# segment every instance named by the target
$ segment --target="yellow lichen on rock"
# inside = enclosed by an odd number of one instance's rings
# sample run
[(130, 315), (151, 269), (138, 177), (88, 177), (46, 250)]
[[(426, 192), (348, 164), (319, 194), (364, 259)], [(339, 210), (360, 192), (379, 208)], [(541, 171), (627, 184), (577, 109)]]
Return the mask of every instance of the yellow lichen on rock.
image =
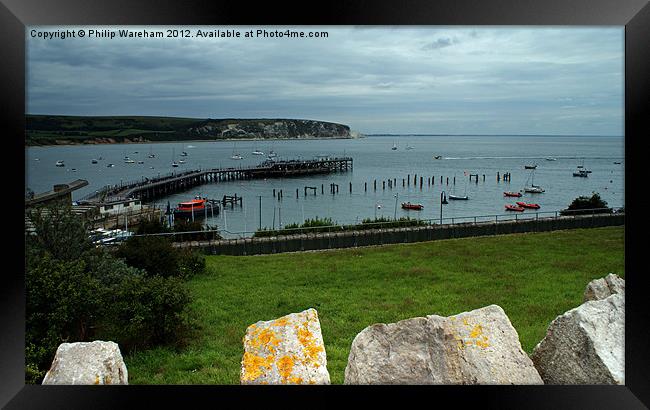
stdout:
[(271, 326), (286, 326), (288, 323), (288, 319), (285, 317), (283, 317), (272, 322)]
[(241, 381), (251, 381), (256, 379), (260, 377), (263, 373), (264, 368), (269, 369), (271, 368), (273, 361), (275, 357), (271, 355), (264, 357), (253, 354), (249, 352), (245, 352), (242, 360), (242, 364), (244, 371), (241, 377)]
[(481, 335), (482, 335), (483, 331), (481, 326), (480, 324), (476, 324), (470, 333), (469, 337), (472, 338), (476, 338)]
[(279, 358), (276, 364), (279, 373), (285, 383), (291, 374), (294, 366), (294, 357), (289, 355)]
[(317, 362), (319, 352), (324, 351), (323, 346), (318, 345), (312, 333), (308, 328), (309, 321), (303, 322), (303, 327), (295, 326), (297, 337), (299, 341), (303, 347), (303, 353), (305, 357), (303, 361), (304, 364), (315, 364), (317, 368), (319, 366)]

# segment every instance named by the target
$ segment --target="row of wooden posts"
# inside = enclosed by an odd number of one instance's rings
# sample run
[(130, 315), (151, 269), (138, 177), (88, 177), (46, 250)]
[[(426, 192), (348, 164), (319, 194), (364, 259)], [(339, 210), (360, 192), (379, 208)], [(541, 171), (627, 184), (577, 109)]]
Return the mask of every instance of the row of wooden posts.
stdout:
[[(387, 186), (391, 189), (397, 186), (397, 178), (380, 181), (382, 185), (382, 190), (385, 190)], [(303, 186), (303, 194), (306, 198), (308, 192), (316, 197), (318, 188), (314, 186)], [(511, 175), (509, 172), (501, 174), (498, 171), (496, 177), (498, 183), (502, 180), (505, 182), (510, 182)], [(414, 174), (412, 180), (415, 187), (419, 184), (419, 188), (423, 189), (424, 177)], [(446, 177), (440, 176), (440, 185), (445, 181), (448, 186), (451, 180), (452, 185), (456, 185), (456, 177)], [(283, 200), (283, 189), (273, 189), (273, 197), (279, 200)], [(334, 183), (330, 183), (329, 194), (335, 194), (339, 193), (339, 185)], [(411, 186), (411, 176), (409, 173), (406, 178), (402, 178), (402, 187)], [(469, 181), (474, 180), (478, 185), (479, 179), (479, 174), (469, 174)], [(435, 176), (427, 177), (427, 182), (428, 186), (435, 185)], [(377, 182), (376, 178), (373, 182), (373, 191), (377, 190)], [(364, 182), (364, 192), (368, 191), (368, 182)], [(353, 189), (352, 182), (349, 182), (349, 192), (352, 193)], [(299, 198), (300, 188), (296, 188), (296, 198)], [(321, 194), (324, 194), (324, 184), (321, 184)], [(486, 181), (486, 175), (482, 173), (482, 181)]]

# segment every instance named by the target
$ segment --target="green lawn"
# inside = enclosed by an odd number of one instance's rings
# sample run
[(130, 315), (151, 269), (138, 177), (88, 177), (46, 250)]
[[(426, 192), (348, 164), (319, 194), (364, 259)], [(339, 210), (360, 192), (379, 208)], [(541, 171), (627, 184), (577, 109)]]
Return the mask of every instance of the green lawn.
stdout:
[(549, 323), (558, 315), (581, 304), (584, 288), (589, 281), (613, 272), (624, 278), (624, 227), (600, 228), (459, 239), (371, 248), (242, 257), (224, 256), (208, 256), (208, 272), (187, 282), (195, 298), (193, 305), (198, 322), (197, 335), (183, 350), (160, 348), (135, 353), (126, 357), (130, 384), (239, 384), (240, 359), (243, 353), (242, 339), (247, 326), (260, 320), (268, 320), (312, 307), (319, 312), (330, 375), (333, 384), (343, 383), (344, 372), (351, 343), (356, 334), (373, 323), (389, 323), (417, 316), (432, 314), (447, 316), (493, 304), (503, 307), (517, 331), (524, 350), (529, 353), (543, 337)]

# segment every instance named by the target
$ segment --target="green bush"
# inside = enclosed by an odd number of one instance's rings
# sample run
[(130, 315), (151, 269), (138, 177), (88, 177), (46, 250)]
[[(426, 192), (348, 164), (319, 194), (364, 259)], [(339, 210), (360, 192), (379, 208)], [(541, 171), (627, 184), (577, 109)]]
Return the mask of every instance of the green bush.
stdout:
[(137, 229), (135, 233), (138, 235), (146, 234), (167, 233), (173, 231), (165, 223), (157, 219), (153, 219), (149, 221), (146, 220), (139, 223)]
[(176, 249), (172, 245), (170, 238), (157, 236), (134, 236), (125, 241), (115, 252), (115, 256), (125, 260), (128, 265), (145, 270), (150, 276), (159, 275), (164, 277), (177, 276), (180, 274), (179, 269), (179, 255)]
[(102, 295), (100, 283), (86, 270), (84, 261), (58, 261), (47, 254), (41, 257), (35, 256), (29, 263), (26, 273), (26, 367), (26, 382), (32, 382), (43, 377), (50, 365), (58, 345), (67, 341), (86, 341), (94, 335), (93, 327), (101, 315)]
[(597, 210), (598, 213), (611, 213), (612, 209), (607, 207), (607, 202), (601, 199), (600, 195), (594, 192), (591, 197), (585, 196), (580, 196), (573, 200), (567, 209), (560, 211), (560, 215), (571, 215), (590, 214)]
[[(26, 297), (25, 382), (39, 384), (50, 365), (60, 343), (96, 340), (112, 340), (119, 344), (123, 353), (128, 353), (131, 349), (165, 343), (179, 343), (190, 328), (190, 294), (179, 278), (165, 276), (196, 273), (206, 266), (201, 256), (178, 251), (171, 247), (170, 241), (159, 238), (135, 238), (126, 249), (126, 260), (117, 259), (102, 248), (94, 248), (90, 242), (84, 223), (79, 217), (72, 215), (69, 209), (61, 208), (33, 215), (34, 234), (26, 234)], [(166, 262), (171, 263), (173, 269), (163, 270)]]
[(129, 351), (137, 347), (149, 347), (153, 345), (170, 343), (178, 340), (178, 336), (189, 330), (189, 320), (187, 308), (191, 300), (189, 292), (178, 278), (166, 278), (159, 276), (148, 277), (143, 275), (129, 275), (116, 288), (109, 301), (111, 307), (105, 318), (105, 325), (99, 333), (108, 336), (113, 340), (118, 342), (122, 349)]

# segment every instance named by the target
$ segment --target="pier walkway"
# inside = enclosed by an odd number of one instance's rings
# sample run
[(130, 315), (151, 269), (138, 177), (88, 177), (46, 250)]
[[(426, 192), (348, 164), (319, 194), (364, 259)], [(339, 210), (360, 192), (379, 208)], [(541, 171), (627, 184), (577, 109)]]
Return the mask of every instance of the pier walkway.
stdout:
[(344, 172), (353, 169), (353, 160), (350, 156), (340, 158), (322, 158), (311, 160), (265, 161), (258, 165), (246, 168), (240, 167), (218, 168), (186, 171), (181, 173), (172, 173), (158, 178), (146, 178), (125, 184), (107, 186), (83, 198), (79, 202), (100, 203), (110, 200), (129, 198), (138, 198), (145, 202), (173, 194), (200, 185), (212, 182), (299, 176), (337, 172)]

